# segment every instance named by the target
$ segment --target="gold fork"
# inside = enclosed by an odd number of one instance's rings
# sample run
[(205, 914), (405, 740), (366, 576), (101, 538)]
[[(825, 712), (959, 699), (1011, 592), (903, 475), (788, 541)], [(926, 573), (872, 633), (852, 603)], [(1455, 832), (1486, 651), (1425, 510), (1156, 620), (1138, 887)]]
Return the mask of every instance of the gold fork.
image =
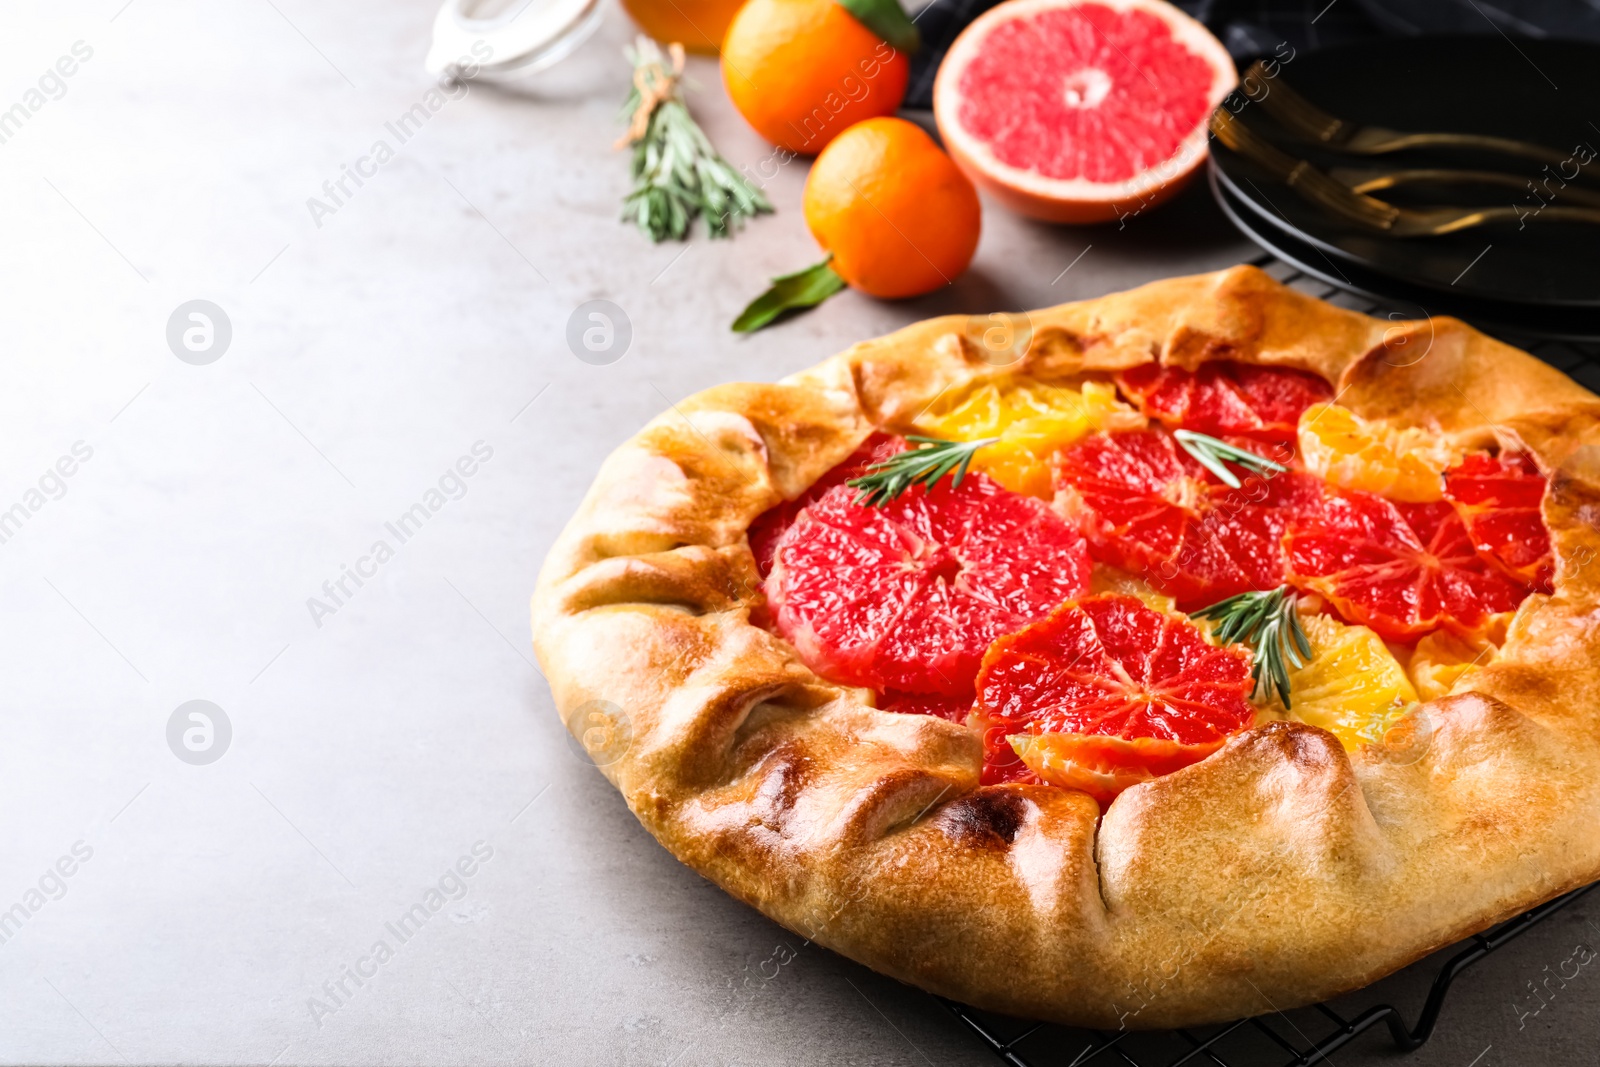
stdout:
[(1385, 201), (1354, 191), (1303, 160), (1295, 159), (1248, 128), (1224, 107), (1217, 107), (1210, 120), (1210, 131), (1221, 143), (1280, 178), (1306, 200), (1350, 222), (1395, 237), (1436, 236), (1490, 223), (1537, 219), (1575, 221), (1600, 224), (1600, 210), (1576, 207), (1553, 206), (1520, 212), (1514, 207), (1413, 209), (1397, 207)]
[[(1417, 169), (1385, 170), (1379, 168), (1333, 167), (1326, 172), (1333, 178), (1358, 193), (1368, 193), (1410, 185), (1465, 185), (1492, 186), (1538, 196), (1529, 180), (1510, 174), (1492, 171), (1423, 168)], [(1550, 197), (1568, 199), (1582, 206), (1600, 207), (1600, 193), (1564, 185), (1560, 190), (1547, 191)]]
[(1268, 90), (1258, 98), (1250, 98), (1287, 129), (1310, 140), (1344, 152), (1363, 155), (1378, 155), (1410, 148), (1436, 147), (1473, 149), (1517, 156), (1556, 166), (1573, 161), (1571, 155), (1528, 142), (1483, 135), (1444, 132), (1424, 133), (1400, 131), (1374, 125), (1362, 125), (1334, 116), (1319, 108), (1282, 81), (1271, 76), (1265, 63), (1258, 60), (1246, 73), (1243, 83), (1253, 75)]

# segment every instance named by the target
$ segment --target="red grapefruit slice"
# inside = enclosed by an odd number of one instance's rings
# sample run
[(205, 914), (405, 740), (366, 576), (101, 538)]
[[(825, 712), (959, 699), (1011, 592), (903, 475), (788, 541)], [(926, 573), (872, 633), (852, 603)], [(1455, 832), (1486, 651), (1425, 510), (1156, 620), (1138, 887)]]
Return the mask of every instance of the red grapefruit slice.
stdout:
[(1346, 621), (1366, 625), (1388, 641), (1411, 642), (1442, 628), (1471, 637), (1490, 626), (1494, 615), (1515, 610), (1529, 589), (1477, 551), (1463, 519), (1449, 502), (1397, 503), (1359, 490), (1330, 493), (1320, 511), (1293, 522), (1283, 540), (1290, 583), (1323, 595)]
[(1122, 217), (1165, 200), (1179, 189), (1206, 157), (1206, 117), (1238, 81), (1235, 67), (1225, 48), (1200, 24), (1163, 0), (1006, 0), (976, 19), (953, 43), (938, 71), (934, 93), (935, 118), (948, 152), (974, 182), (1013, 210), (1053, 222), (1097, 222)]
[(1057, 461), (1058, 506), (1077, 523), (1089, 543), (1092, 559), (1144, 577), (1156, 589), (1174, 598), (1181, 610), (1194, 610), (1243, 591), (1275, 588), (1285, 580), (1280, 540), (1294, 517), (1318, 509), (1324, 490), (1319, 479), (1291, 470), (1269, 479), (1250, 477), (1236, 490), (1221, 485), (1162, 430), (1094, 434), (1059, 454)]
[(836, 486), (807, 508), (778, 540), (766, 588), (775, 626), (815, 671), (836, 682), (908, 693), (969, 697), (982, 654), (994, 639), (1045, 615), (1065, 600), (1085, 592), (1091, 567), (1081, 534), (1038, 500), (1008, 491), (982, 474), (972, 473), (956, 489), (946, 480), (930, 491), (916, 485), (881, 508), (857, 506), (855, 488)]
[(798, 498), (777, 505), (757, 517), (749, 528), (748, 539), (760, 574), (764, 579), (770, 571), (774, 551), (779, 538), (793, 523), (803, 509), (814, 503), (832, 488), (864, 474), (872, 464), (887, 458), (904, 448), (904, 441), (891, 435), (875, 432), (848, 458), (831, 469)]
[(1456, 506), (1478, 551), (1503, 567), (1510, 575), (1542, 592), (1550, 592), (1553, 566), (1549, 533), (1541, 509), (1547, 481), (1527, 454), (1502, 454), (1472, 453), (1445, 474), (1445, 497)]
[(1129, 786), (1196, 762), (1220, 747), (1226, 737), (1254, 723), (1255, 713), (1247, 698), (1252, 686), (1249, 654), (1241, 648), (1212, 646), (1185, 616), (1157, 611), (1135, 597), (1107, 593), (1067, 603), (1043, 620), (996, 641), (984, 657), (977, 681), (978, 714), (986, 727), (985, 782), (1032, 780), (1088, 791), (1104, 804)]
[(1333, 387), (1319, 375), (1288, 368), (1260, 366), (1220, 360), (1205, 363), (1196, 371), (1147, 363), (1116, 375), (1117, 384), (1124, 394), (1141, 408), (1143, 413), (1172, 429), (1182, 428), (1215, 436), (1247, 436), (1275, 442), (1295, 443), (1300, 415), (1311, 405), (1332, 399)]

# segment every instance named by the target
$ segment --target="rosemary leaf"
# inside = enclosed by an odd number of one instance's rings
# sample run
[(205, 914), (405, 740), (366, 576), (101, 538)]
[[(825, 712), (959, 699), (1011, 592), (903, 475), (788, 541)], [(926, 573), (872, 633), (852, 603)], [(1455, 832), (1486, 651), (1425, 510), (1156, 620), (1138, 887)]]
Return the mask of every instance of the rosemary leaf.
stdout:
[(859, 490), (855, 503), (866, 506), (881, 506), (894, 499), (914, 484), (922, 484), (931, 489), (949, 473), (956, 472), (951, 487), (959, 487), (977, 450), (1000, 439), (995, 437), (963, 442), (954, 442), (918, 435), (906, 435), (913, 447), (871, 465), (865, 475), (847, 481), (846, 485)]
[(1273, 590), (1245, 592), (1225, 599), (1194, 613), (1194, 617), (1216, 622), (1216, 638), (1224, 643), (1244, 643), (1254, 650), (1252, 676), (1256, 684), (1251, 698), (1259, 701), (1267, 699), (1275, 692), (1286, 710), (1291, 708), (1289, 670), (1304, 667), (1312, 658), (1312, 649), (1297, 612), (1298, 594), (1285, 584)]
[(1185, 429), (1178, 429), (1173, 436), (1187, 452), (1226, 485), (1234, 489), (1242, 488), (1239, 479), (1224, 463), (1232, 463), (1252, 474), (1268, 478), (1288, 470), (1286, 466), (1270, 459), (1229, 444), (1214, 437)]
[(631, 126), (619, 145), (631, 145), (631, 176), (634, 186), (624, 201), (623, 220), (633, 222), (653, 241), (686, 238), (695, 217), (703, 216), (711, 237), (729, 236), (747, 218), (774, 211), (764, 194), (719, 155), (688, 111), (680, 89), (683, 61), (682, 48), (672, 45), (670, 67), (657, 42), (642, 35), (628, 55), (634, 67), (633, 87), (622, 109)]

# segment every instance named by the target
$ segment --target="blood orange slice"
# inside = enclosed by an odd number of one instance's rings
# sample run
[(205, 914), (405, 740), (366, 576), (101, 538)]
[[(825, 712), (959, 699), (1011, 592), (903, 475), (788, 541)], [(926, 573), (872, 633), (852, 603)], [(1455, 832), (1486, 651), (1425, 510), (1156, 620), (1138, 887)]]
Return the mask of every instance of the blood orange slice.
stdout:
[(917, 485), (880, 508), (858, 505), (856, 488), (837, 486), (806, 508), (778, 541), (766, 588), (776, 628), (817, 672), (835, 682), (909, 693), (968, 697), (983, 653), (994, 639), (1039, 618), (1087, 588), (1091, 566), (1082, 536), (1040, 501), (1006, 490), (984, 475), (972, 473), (956, 489), (946, 480), (930, 491)]
[(985, 655), (977, 682), (978, 712), (986, 727), (985, 782), (1033, 780), (1085, 790), (1105, 804), (1127, 786), (1179, 769), (1214, 752), (1228, 736), (1254, 723), (1256, 715), (1246, 696), (1252, 688), (1249, 653), (1237, 646), (1213, 646), (1185, 616), (1157, 611), (1135, 597), (1107, 593), (1064, 604), (1045, 619), (996, 641)]
[(1215, 436), (1239, 435), (1279, 442), (1295, 442), (1301, 414), (1312, 405), (1332, 398), (1332, 386), (1318, 375), (1289, 368), (1270, 367), (1220, 360), (1204, 363), (1196, 372), (1150, 362), (1120, 373), (1116, 379), (1120, 389), (1148, 415), (1172, 429), (1182, 428)]
[(1235, 67), (1225, 48), (1203, 26), (1162, 0), (1006, 0), (979, 17), (954, 42), (940, 67), (934, 90), (934, 115), (948, 151), (971, 179), (1013, 210), (1054, 222), (1097, 222), (1125, 216), (1166, 199), (1180, 188), (1206, 156), (1206, 117), (1237, 82)]
[(1466, 635), (1481, 634), (1498, 614), (1515, 610), (1529, 590), (1476, 550), (1465, 523), (1449, 502), (1399, 503), (1356, 490), (1330, 494), (1320, 510), (1291, 524), (1284, 541), (1289, 579), (1296, 586), (1322, 594), (1347, 621), (1368, 626), (1386, 640), (1409, 642), (1442, 628)]
[(1543, 592), (1550, 592), (1553, 567), (1549, 534), (1541, 509), (1547, 481), (1528, 455), (1472, 453), (1445, 473), (1445, 495), (1461, 515), (1476, 548), (1515, 577)]
[(793, 523), (802, 510), (819, 499), (831, 489), (865, 473), (868, 467), (903, 449), (903, 440), (884, 433), (873, 433), (851, 456), (831, 469), (798, 498), (778, 505), (761, 514), (749, 527), (748, 538), (759, 572), (763, 578), (770, 572), (773, 555), (778, 539)]
[(1281, 538), (1294, 516), (1316, 510), (1324, 491), (1319, 480), (1292, 470), (1268, 479), (1252, 477), (1238, 490), (1220, 485), (1163, 430), (1095, 434), (1060, 453), (1057, 463), (1058, 505), (1075, 520), (1087, 538), (1093, 559), (1141, 576), (1188, 611), (1247, 590), (1276, 588), (1284, 579)]

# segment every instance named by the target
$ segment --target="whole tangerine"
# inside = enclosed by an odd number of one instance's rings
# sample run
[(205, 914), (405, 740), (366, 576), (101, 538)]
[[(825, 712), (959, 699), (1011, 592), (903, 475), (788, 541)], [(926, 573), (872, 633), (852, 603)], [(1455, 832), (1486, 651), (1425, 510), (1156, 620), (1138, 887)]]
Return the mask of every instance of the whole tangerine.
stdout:
[(797, 154), (813, 155), (854, 123), (897, 111), (909, 80), (909, 61), (833, 0), (748, 0), (735, 17), (722, 44), (722, 71), (729, 95), (741, 115), (770, 143)]
[(803, 211), (813, 236), (832, 256), (832, 268), (853, 287), (879, 298), (899, 298), (924, 294), (952, 281), (966, 269), (976, 249), (981, 231), (981, 206), (972, 183), (927, 133), (913, 123), (897, 118), (874, 118), (854, 125), (834, 139), (816, 159), (803, 190)]

